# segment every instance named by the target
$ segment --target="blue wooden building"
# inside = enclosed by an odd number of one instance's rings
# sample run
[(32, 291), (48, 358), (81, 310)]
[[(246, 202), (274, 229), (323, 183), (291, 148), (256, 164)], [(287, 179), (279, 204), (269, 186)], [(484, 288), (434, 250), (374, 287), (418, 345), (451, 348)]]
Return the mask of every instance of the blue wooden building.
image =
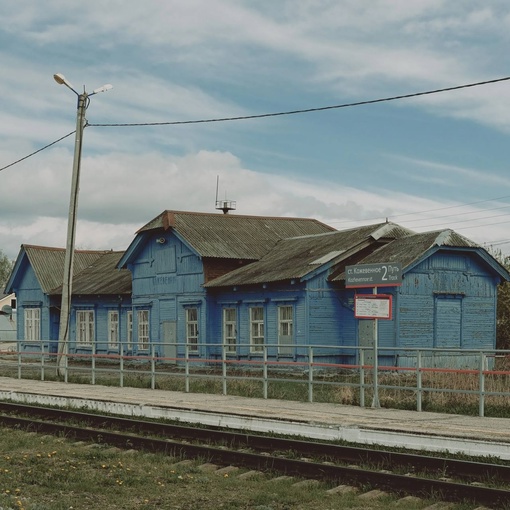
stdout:
[[(495, 349), (497, 284), (510, 279), (506, 270), (481, 247), (450, 230), (419, 234), (389, 222), (340, 231), (313, 219), (264, 217), (165, 211), (141, 228), (125, 252), (76, 252), (71, 321), (70, 352), (132, 353), (140, 356), (154, 352), (170, 361), (186, 355), (203, 359), (216, 359), (222, 356), (221, 344), (226, 345), (226, 355), (238, 360), (260, 358), (266, 345), (269, 358), (293, 362), (306, 359), (309, 346), (314, 346), (314, 358), (326, 362), (357, 363), (358, 352), (353, 346), (371, 346), (375, 321), (354, 318), (354, 289), (345, 289), (345, 265), (400, 261), (403, 269), (403, 284), (399, 287), (378, 288), (379, 292), (393, 295), (392, 320), (376, 322), (382, 363), (389, 365), (415, 364), (414, 354), (402, 355), (403, 348), (419, 347), (477, 349)], [(64, 250), (23, 246), (5, 291), (16, 292), (18, 300), (18, 337), (29, 350), (41, 342), (56, 352)], [(441, 362), (454, 363), (454, 356)]]
[[(90, 353), (93, 345), (97, 343), (97, 352), (119, 352), (120, 336), (126, 337), (126, 331), (121, 329), (131, 311), (131, 276), (128, 271), (120, 271), (115, 268), (123, 252), (76, 250), (74, 260), (72, 310), (70, 325), (70, 352), (81, 353)], [(42, 350), (53, 353), (57, 352), (65, 249), (27, 245), (22, 245), (6, 288), (16, 289), (18, 310), (17, 337), (24, 351), (36, 352)]]

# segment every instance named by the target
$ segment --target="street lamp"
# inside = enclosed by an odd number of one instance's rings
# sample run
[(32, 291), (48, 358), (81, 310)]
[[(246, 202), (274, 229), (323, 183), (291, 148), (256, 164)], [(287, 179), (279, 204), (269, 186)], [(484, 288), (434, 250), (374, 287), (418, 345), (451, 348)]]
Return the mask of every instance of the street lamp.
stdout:
[[(59, 84), (64, 85), (74, 92), (78, 99), (73, 167), (70, 200), (65, 258), (63, 275), (61, 309), (59, 330), (57, 364), (57, 375), (62, 376), (63, 372), (62, 365), (67, 366), (67, 360), (69, 333), (74, 255), (79, 186), (79, 177), (80, 171), (83, 134), (86, 123), (85, 114), (91, 96), (99, 92), (104, 92), (112, 88), (112, 84), (106, 84), (89, 94), (84, 90), (83, 94), (78, 93), (62, 74), (54, 74), (55, 81)], [(64, 374), (67, 378), (67, 370)]]

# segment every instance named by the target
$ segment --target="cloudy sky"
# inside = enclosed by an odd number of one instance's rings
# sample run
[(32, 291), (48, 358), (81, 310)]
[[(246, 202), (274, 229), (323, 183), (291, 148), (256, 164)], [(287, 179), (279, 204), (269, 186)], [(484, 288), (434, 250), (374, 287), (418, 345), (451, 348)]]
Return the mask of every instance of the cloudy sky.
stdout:
[[(0, 0), (0, 131), (0, 250), (14, 259), (22, 243), (65, 247), (74, 145), (74, 134), (18, 163), (11, 164), (74, 131), (76, 120), (76, 95), (53, 80), (54, 73), (62, 73), (78, 92), (91, 91), (109, 82), (114, 89), (90, 97), (84, 137), (76, 246), (80, 248), (123, 250), (132, 241), (135, 231), (165, 209), (214, 212), (218, 177), (219, 197), (237, 201), (236, 214), (313, 217), (340, 229), (390, 220), (420, 232), (446, 228), (510, 254), (510, 80), (417, 97), (307, 113), (234, 121), (175, 124), (164, 123), (259, 115), (348, 104), (495, 80), (509, 76), (510, 4), (504, 0), (450, 2), (445, 0), (109, 0), (78, 2), (59, 0)], [(129, 126), (104, 126), (100, 124), (137, 124)]]

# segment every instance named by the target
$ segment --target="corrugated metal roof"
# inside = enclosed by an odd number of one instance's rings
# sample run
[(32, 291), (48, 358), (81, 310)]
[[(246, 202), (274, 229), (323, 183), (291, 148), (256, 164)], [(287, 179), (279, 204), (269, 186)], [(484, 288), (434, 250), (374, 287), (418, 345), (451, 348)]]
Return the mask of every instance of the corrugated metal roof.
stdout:
[(314, 219), (298, 218), (282, 218), (201, 213), (192, 212), (170, 211), (166, 210), (140, 229), (138, 233), (151, 230), (160, 229), (166, 230), (173, 229), (203, 257), (224, 258), (232, 258), (252, 260), (257, 260), (265, 254), (281, 239), (299, 236), (317, 234), (334, 231), (335, 229)]
[[(62, 285), (65, 260), (65, 249), (28, 245), (22, 245), (44, 293), (49, 294), (54, 289)], [(95, 251), (75, 250), (73, 269), (73, 277), (85, 268), (89, 266), (96, 260), (103, 255), (106, 251)]]
[[(450, 229), (422, 233), (418, 233), (397, 239), (386, 245), (381, 247), (360, 261), (359, 264), (379, 263), (390, 262), (401, 262), (403, 270), (424, 255), (427, 251), (436, 246), (458, 247), (479, 248), (479, 245), (474, 242)], [(345, 275), (343, 272), (331, 280), (338, 281), (345, 280)]]
[[(131, 294), (132, 285), (131, 272), (125, 269), (116, 269), (117, 264), (124, 252), (106, 252), (73, 278), (72, 291), (73, 295), (104, 295)], [(56, 294), (61, 294), (61, 287), (52, 292)]]
[[(347, 230), (281, 240), (271, 251), (260, 260), (238, 269), (214, 280), (206, 284), (205, 287), (218, 287), (234, 285), (242, 285), (272, 282), (301, 278), (318, 268), (317, 261), (324, 257), (324, 263), (337, 262), (365, 247), (375, 240), (386, 238), (391, 239), (403, 235), (409, 235), (412, 231), (391, 223), (382, 223)], [(338, 252), (335, 257), (327, 258), (333, 252)]]

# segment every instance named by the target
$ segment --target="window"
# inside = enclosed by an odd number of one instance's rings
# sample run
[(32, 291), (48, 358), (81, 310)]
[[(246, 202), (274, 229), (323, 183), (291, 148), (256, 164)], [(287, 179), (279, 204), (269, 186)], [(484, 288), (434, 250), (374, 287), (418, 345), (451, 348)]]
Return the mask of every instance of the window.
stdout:
[(138, 346), (140, 350), (149, 350), (149, 310), (139, 310), (137, 314), (138, 322)]
[(189, 351), (192, 352), (198, 352), (198, 308), (186, 308), (186, 339)]
[(282, 355), (291, 355), (292, 353), (291, 345), (293, 340), (293, 306), (278, 306), (278, 352)]
[(250, 348), (251, 352), (263, 352), (264, 336), (264, 307), (251, 307), (250, 310)]
[(24, 312), (25, 339), (27, 342), (34, 341), (40, 341), (40, 308), (27, 308)]
[(94, 311), (90, 310), (85, 310), (81, 311), (76, 311), (76, 340), (77, 344), (81, 346), (92, 347), (94, 343), (95, 339)]
[(236, 353), (236, 346), (237, 342), (236, 338), (237, 330), (237, 319), (236, 308), (224, 308), (223, 313), (223, 343), (226, 344), (226, 353)]
[(127, 315), (127, 329), (126, 327), (127, 335), (126, 341), (127, 343), (127, 348), (128, 350), (132, 350), (133, 346), (133, 312), (128, 310)]
[(119, 312), (112, 310), (108, 312), (108, 347), (111, 349), (118, 349), (119, 341)]

